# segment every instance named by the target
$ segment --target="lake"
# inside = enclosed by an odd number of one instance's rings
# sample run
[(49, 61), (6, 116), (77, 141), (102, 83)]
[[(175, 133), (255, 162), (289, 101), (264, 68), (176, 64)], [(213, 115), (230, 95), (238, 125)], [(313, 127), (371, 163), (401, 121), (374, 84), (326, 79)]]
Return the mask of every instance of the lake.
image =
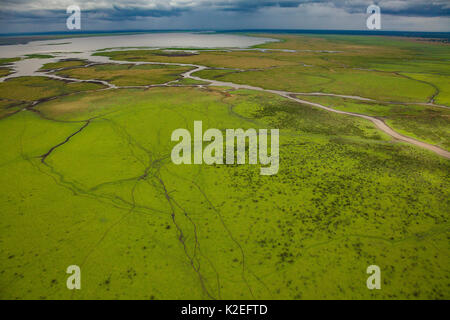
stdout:
[(134, 47), (169, 48), (169, 47), (188, 48), (244, 48), (278, 40), (259, 37), (251, 37), (242, 35), (226, 34), (204, 33), (188, 33), (180, 32), (178, 33), (159, 33), (99, 36), (92, 37), (64, 38), (56, 40), (34, 41), (26, 44), (10, 45), (5, 45), (0, 47), (0, 57), (2, 58), (23, 56), (27, 54), (40, 53), (67, 52), (83, 52), (94, 51), (107, 48)]
[(159, 33), (115, 35), (73, 38), (65, 38), (56, 40), (34, 41), (24, 44), (8, 45), (0, 46), (0, 58), (5, 58), (20, 57), (29, 54), (51, 54), (56, 58), (44, 59), (23, 59), (12, 64), (15, 73), (6, 77), (0, 78), (0, 82), (13, 77), (44, 75), (36, 72), (46, 63), (55, 62), (61, 59), (88, 59), (93, 62), (102, 63), (108, 63), (110, 58), (90, 55), (98, 50), (112, 48), (209, 48), (241, 48), (241, 49), (268, 42), (273, 42), (278, 40), (268, 38), (229, 34), (177, 32), (179, 33)]

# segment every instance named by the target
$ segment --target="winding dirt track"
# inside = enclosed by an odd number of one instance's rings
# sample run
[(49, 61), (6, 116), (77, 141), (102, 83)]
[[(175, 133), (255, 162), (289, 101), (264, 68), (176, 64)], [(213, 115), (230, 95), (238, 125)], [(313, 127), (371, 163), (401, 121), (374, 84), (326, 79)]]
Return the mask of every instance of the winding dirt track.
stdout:
[[(197, 87), (210, 86), (217, 86), (230, 87), (236, 89), (244, 89), (272, 93), (302, 104), (319, 108), (331, 112), (360, 118), (368, 120), (374, 123), (377, 128), (397, 140), (423, 148), (433, 152), (447, 159), (450, 159), (450, 152), (437, 146), (402, 135), (394, 130), (381, 120), (375, 117), (349, 112), (337, 110), (320, 104), (302, 100), (296, 97), (298, 95), (306, 95), (329, 96), (359, 100), (377, 102), (376, 100), (355, 96), (324, 93), (300, 93), (284, 91), (265, 89), (258, 87), (214, 80), (205, 79), (192, 75), (195, 73), (204, 70), (209, 69), (209, 67), (199, 65), (178, 63), (148, 62), (112, 61), (108, 57), (107, 60), (99, 61), (96, 63), (108, 63), (129, 64), (142, 65), (146, 64), (155, 65), (185, 66), (195, 68), (182, 74), (181, 77), (208, 83), (204, 85), (193, 85)], [(172, 81), (168, 83), (160, 85), (138, 86), (119, 87), (105, 81), (93, 79), (87, 80), (83, 80), (71, 78), (60, 77), (46, 72), (45, 75), (56, 79), (80, 82), (93, 82), (100, 83), (107, 86), (106, 90), (110, 89), (127, 88), (146, 88), (155, 87), (174, 86)], [(416, 103), (418, 104), (448, 108), (447, 106), (443, 106), (432, 103)], [(404, 104), (411, 104), (409, 103), (401, 103)]]
[[(379, 129), (397, 140), (412, 144), (431, 151), (450, 160), (450, 152), (437, 146), (426, 143), (400, 134), (391, 128), (381, 120), (377, 118), (361, 114), (337, 110), (320, 104), (299, 99), (294, 95), (300, 95), (303, 93), (298, 93), (283, 91), (263, 89), (263, 88), (245, 85), (241, 85), (229, 82), (224, 82), (200, 78), (192, 75), (194, 73), (208, 68), (200, 65), (195, 69), (183, 74), (183, 77), (201, 81), (209, 82), (213, 86), (224, 86), (231, 87), (235, 89), (246, 89), (266, 92), (276, 94), (296, 102), (320, 108), (330, 112), (362, 118), (373, 122), (376, 126)], [(356, 98), (363, 100), (372, 101), (369, 99), (358, 97), (347, 97), (352, 98)], [(330, 96), (343, 97), (339, 95), (326, 94)]]
[(375, 124), (377, 128), (398, 140), (418, 146), (429, 150), (434, 152), (443, 157), (450, 159), (450, 152), (447, 151), (439, 147), (423, 142), (414, 139), (400, 134), (395, 131), (391, 128), (385, 123), (381, 120), (376, 118), (365, 115), (360, 114), (341, 111), (326, 107), (319, 104), (314, 103), (298, 99), (290, 95), (283, 95), (285, 97), (297, 102), (310, 105), (324, 109), (328, 111), (357, 117), (369, 120)]

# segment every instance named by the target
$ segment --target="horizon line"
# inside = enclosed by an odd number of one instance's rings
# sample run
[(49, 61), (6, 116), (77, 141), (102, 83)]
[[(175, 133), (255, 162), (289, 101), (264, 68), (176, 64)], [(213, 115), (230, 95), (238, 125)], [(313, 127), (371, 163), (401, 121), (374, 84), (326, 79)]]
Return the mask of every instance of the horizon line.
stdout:
[(304, 33), (360, 33), (370, 35), (382, 35), (388, 33), (412, 34), (433, 35), (446, 35), (446, 37), (450, 37), (450, 31), (423, 31), (415, 30), (417, 31), (407, 30), (366, 30), (362, 29), (358, 30), (346, 29), (274, 29), (252, 28), (250, 29), (129, 29), (107, 30), (65, 30), (55, 31), (33, 32), (22, 32), (0, 33), (0, 37), (15, 36), (28, 36), (51, 35), (82, 35), (97, 34), (120, 33), (141, 33), (164, 32), (170, 33), (171, 32), (199, 32), (222, 33), (247, 32), (265, 32), (272, 33), (281, 32)]

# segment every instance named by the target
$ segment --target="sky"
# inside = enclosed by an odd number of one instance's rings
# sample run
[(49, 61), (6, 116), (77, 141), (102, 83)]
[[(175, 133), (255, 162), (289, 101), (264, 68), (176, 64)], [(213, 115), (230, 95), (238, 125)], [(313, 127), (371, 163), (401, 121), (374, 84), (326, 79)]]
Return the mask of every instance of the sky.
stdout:
[(265, 0), (87, 0), (0, 0), (0, 33), (67, 31), (66, 21), (69, 16), (65, 10), (71, 5), (78, 5), (81, 10), (81, 31), (98, 30), (188, 30), (282, 29), (366, 30), (366, 21), (369, 16), (366, 12), (369, 5), (376, 4), (381, 8), (382, 30), (391, 31), (395, 30), (408, 31), (431, 31), (450, 32), (450, 0), (285, 0), (279, 1)]

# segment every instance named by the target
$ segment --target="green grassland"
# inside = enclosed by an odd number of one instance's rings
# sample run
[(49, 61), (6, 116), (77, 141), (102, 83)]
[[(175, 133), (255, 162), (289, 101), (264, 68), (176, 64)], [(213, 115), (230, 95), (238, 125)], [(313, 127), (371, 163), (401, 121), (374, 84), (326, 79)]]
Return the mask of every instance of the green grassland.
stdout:
[[(252, 71), (240, 73), (226, 73), (220, 76), (221, 70), (214, 70), (200, 71), (197, 76), (207, 78), (211, 73), (217, 80), (233, 82), (241, 84), (250, 84), (267, 89), (286, 90), (284, 91), (312, 93), (310, 92), (337, 93), (358, 96), (386, 101), (423, 102), (427, 102), (434, 92), (433, 88), (426, 84), (404, 78), (400, 76), (356, 70), (350, 70), (341, 68), (337, 68), (332, 71), (325, 71), (320, 68), (315, 68), (300, 66), (294, 67), (286, 67), (274, 69), (258, 71)], [(391, 90), (393, 86), (397, 87), (395, 91)]]
[(450, 106), (450, 73), (446, 75), (440, 74), (413, 74), (409, 73), (407, 76), (418, 80), (423, 82), (432, 84), (435, 88), (437, 93), (433, 100), (438, 104), (447, 105), (445, 106)]
[(0, 119), (6, 116), (8, 116), (15, 113), (19, 111), (23, 108), (27, 106), (27, 104), (19, 101), (15, 101), (7, 100), (0, 99)]
[(91, 79), (105, 80), (117, 86), (138, 86), (160, 84), (176, 80), (180, 78), (180, 74), (188, 71), (192, 69), (192, 67), (187, 67), (160, 65), (143, 65), (121, 64), (104, 64), (100, 65), (96, 65), (84, 68), (75, 68), (67, 69), (56, 72), (56, 74), (61, 76), (86, 80)]
[(181, 85), (193, 85), (191, 86), (200, 85), (204, 85), (209, 83), (205, 81), (200, 81), (188, 78), (184, 78), (177, 81), (176, 84)]
[(54, 56), (53, 55), (45, 54), (27, 54), (26, 57), (26, 59), (47, 59), (54, 58)]
[(47, 63), (42, 66), (40, 70), (42, 71), (49, 70), (54, 70), (64, 68), (69, 68), (83, 66), (87, 64), (87, 62), (83, 60), (64, 60), (60, 61), (51, 63)]
[(0, 77), (5, 77), (13, 73), (13, 72), (12, 68), (8, 67), (11, 63), (21, 60), (20, 58), (0, 58)]
[(20, 60), (22, 59), (18, 57), (14, 58), (0, 58), (0, 65), (7, 65)]
[[(447, 255), (440, 249), (448, 245), (446, 220), (448, 195), (448, 162), (429, 153), (403, 144), (394, 144), (365, 121), (337, 115), (268, 95), (245, 91), (231, 92), (190, 88), (155, 88), (150, 90), (122, 90), (85, 93), (60, 98), (37, 106), (44, 118), (34, 113), (21, 113), (1, 121), (2, 131), (11, 133), (1, 138), (0, 147), (8, 152), (2, 163), (2, 184), (9, 191), (1, 193), (0, 200), (7, 214), (2, 221), (2, 287), (7, 287), (1, 298), (137, 298), (144, 299), (193, 298), (276, 298), (448, 298)], [(261, 177), (256, 166), (174, 166), (169, 157), (172, 144), (167, 138), (177, 128), (192, 128), (193, 120), (203, 119), (204, 127), (281, 128), (281, 170), (277, 176)], [(383, 291), (370, 293), (365, 286), (365, 267), (376, 262), (385, 270)], [(65, 268), (71, 264), (79, 264), (83, 271), (83, 290), (73, 294), (65, 288)], [(57, 149), (42, 163), (40, 156), (81, 128), (87, 119), (93, 119), (85, 129)], [(201, 279), (190, 263), (192, 258), (196, 267), (201, 266)], [(183, 244), (178, 238), (183, 231)]]
[(79, 92), (97, 90), (105, 88), (103, 85), (92, 83), (87, 83), (65, 82), (44, 77), (16, 77), (0, 83), (0, 119), (4, 117), (9, 116), (19, 111), (25, 107), (30, 106), (33, 102), (47, 99), (59, 96), (74, 94)]
[[(0, 119), (0, 209), (0, 299), (408, 299), (450, 299), (449, 229), (450, 161), (426, 150), (393, 140), (367, 120), (333, 113), (268, 93), (222, 87), (195, 87), (199, 82), (187, 78), (173, 84), (190, 86), (100, 90), (103, 86), (90, 83), (65, 82), (43, 77), (18, 77), (0, 84), (0, 111), (8, 116)], [(198, 55), (163, 55), (166, 51), (138, 50), (96, 53), (119, 60), (193, 63), (234, 70), (205, 70), (194, 75), (275, 89), (361, 95), (383, 101), (427, 102), (432, 98), (444, 105), (448, 88), (446, 76), (433, 74), (434, 67), (446, 59), (447, 51), (440, 45), (392, 38), (282, 35), (281, 42), (266, 44), (262, 48), (309, 50), (296, 52), (258, 51), (227, 52), (199, 50)], [(280, 129), (280, 172), (275, 176), (260, 176), (259, 165), (174, 165), (169, 157), (175, 144), (169, 140), (173, 131), (180, 128), (192, 129), (198, 119), (206, 128)], [(332, 97), (298, 96), (337, 109), (380, 117), (401, 133), (449, 148), (448, 110), (441, 107), (387, 103), (371, 103)], [(114, 65), (70, 66), (59, 74), (84, 79), (103, 79), (120, 85), (160, 83), (178, 79), (185, 67)], [(397, 66), (414, 56), (429, 67), (394, 70), (355, 70), (388, 59)], [(366, 286), (368, 265), (381, 266), (382, 290), (369, 291)], [(81, 266), (82, 290), (70, 291), (66, 287), (68, 265)], [(21, 112), (14, 112), (40, 99), (49, 99)]]
[[(447, 44), (423, 43), (396, 38), (341, 36), (277, 36), (283, 41), (270, 43), (258, 46), (262, 49), (289, 50), (298, 50), (293, 52), (267, 51), (263, 52), (253, 51), (201, 51), (194, 55), (161, 55), (160, 51), (150, 50), (130, 50), (95, 53), (119, 61), (155, 61), (199, 64), (214, 68), (230, 68), (239, 70), (206, 70), (196, 74), (201, 77), (252, 85), (265, 88), (299, 92), (319, 92), (361, 96), (391, 102), (428, 102), (436, 95), (437, 87), (444, 87), (436, 98), (436, 102), (445, 104), (448, 100), (446, 91), (450, 69), (448, 62), (450, 55)], [(408, 73), (419, 71), (432, 79), (425, 81)]]
[(0, 99), (7, 99), (13, 101), (29, 102), (67, 94), (104, 88), (104, 86), (98, 84), (90, 83), (65, 82), (44, 77), (19, 77), (10, 79), (1, 83), (0, 84)]
[(433, 144), (438, 145), (448, 150), (450, 149), (450, 108), (435, 107), (427, 106), (405, 105), (382, 104), (371, 102), (366, 102), (334, 97), (328, 97), (306, 96), (301, 95), (299, 98), (305, 100), (318, 103), (339, 110), (372, 116), (382, 119), (389, 125), (397, 131), (405, 135)]
[(198, 64), (210, 67), (238, 68), (242, 69), (267, 68), (278, 66), (294, 65), (295, 62), (286, 61), (275, 59), (269, 54), (251, 51), (228, 52), (220, 51), (209, 51), (201, 52), (198, 54), (185, 55), (167, 54), (163, 55), (154, 50), (128, 50), (124, 51), (98, 52), (93, 55), (112, 57), (113, 60), (126, 61), (168, 62), (179, 63)]
[(12, 74), (12, 69), (8, 68), (0, 68), (0, 77), (4, 77), (9, 75)]

